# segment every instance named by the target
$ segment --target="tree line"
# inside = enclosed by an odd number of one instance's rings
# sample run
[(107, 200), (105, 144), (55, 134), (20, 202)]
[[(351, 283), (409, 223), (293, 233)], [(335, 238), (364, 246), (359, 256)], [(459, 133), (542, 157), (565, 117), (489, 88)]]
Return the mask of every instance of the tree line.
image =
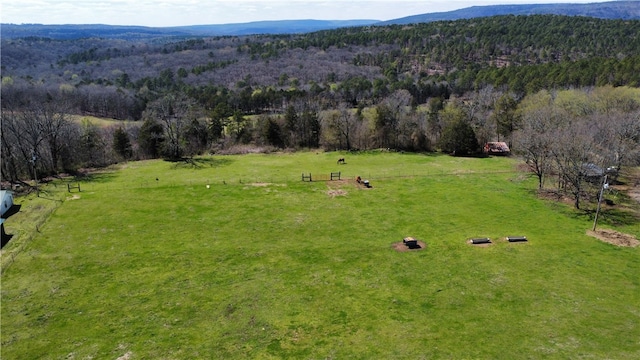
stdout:
[(267, 113), (249, 116), (221, 102), (212, 110), (206, 110), (196, 99), (185, 93), (170, 93), (151, 102), (143, 112), (141, 124), (136, 126), (113, 125), (101, 127), (86, 121), (73, 120), (70, 116), (68, 94), (42, 87), (17, 90), (14, 85), (2, 88), (3, 106), (2, 141), (2, 178), (14, 183), (63, 172), (74, 173), (84, 167), (104, 166), (115, 162), (159, 157), (174, 161), (180, 161), (199, 154), (233, 152), (246, 146), (263, 151), (276, 151), (288, 149), (366, 150), (380, 148), (401, 151), (438, 151), (459, 156), (477, 156), (484, 143), (495, 140), (508, 142), (514, 152), (522, 156), (532, 172), (538, 177), (540, 187), (553, 178), (559, 191), (571, 193), (577, 206), (604, 173), (594, 173), (594, 169), (619, 169), (640, 165), (640, 90), (628, 87), (601, 87), (576, 90), (542, 91), (520, 98), (513, 94), (488, 87), (461, 97), (431, 97), (426, 104), (415, 106), (411, 94), (405, 89), (394, 91), (372, 107), (353, 107), (351, 103), (343, 102), (333, 109), (322, 109), (316, 104), (299, 99), (290, 103), (282, 113)]
[[(403, 151), (438, 151), (459, 155), (476, 155), (487, 141), (506, 140), (524, 157), (541, 182), (554, 175), (561, 190), (575, 192), (577, 207), (588, 177), (578, 164), (593, 164), (603, 168), (637, 165), (638, 86), (640, 79), (639, 22), (551, 16), (508, 16), (401, 26), (351, 28), (296, 35), (230, 37), (144, 42), (91, 39), (60, 41), (35, 38), (2, 40), (2, 179), (14, 182), (127, 160), (151, 158), (178, 160), (205, 153), (226, 153), (247, 145), (270, 151), (281, 149), (320, 148), (331, 150), (362, 150), (381, 148)], [(85, 115), (136, 122), (103, 127), (77, 120)], [(591, 150), (557, 147), (572, 142), (547, 139), (553, 135), (579, 140)], [(530, 146), (542, 142), (549, 145), (542, 155)], [(567, 153), (582, 154), (574, 161), (562, 157)], [(530, 105), (544, 97), (547, 107)], [(582, 175), (579, 183), (569, 173)]]

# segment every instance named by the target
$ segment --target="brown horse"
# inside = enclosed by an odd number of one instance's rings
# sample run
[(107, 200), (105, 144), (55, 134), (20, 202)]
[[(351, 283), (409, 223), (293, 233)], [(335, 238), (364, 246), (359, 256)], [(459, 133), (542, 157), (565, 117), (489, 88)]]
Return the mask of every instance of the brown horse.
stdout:
[(344, 158), (340, 158), (337, 162), (337, 164), (346, 164), (345, 160)]

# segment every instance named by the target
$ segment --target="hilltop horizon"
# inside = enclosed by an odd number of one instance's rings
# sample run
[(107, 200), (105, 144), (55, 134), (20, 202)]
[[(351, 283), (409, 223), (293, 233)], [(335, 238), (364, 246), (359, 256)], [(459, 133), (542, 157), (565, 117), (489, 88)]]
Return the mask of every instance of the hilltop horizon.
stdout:
[[(3, 4), (3, 11), (1, 23), (19, 25), (91, 25), (134, 26), (160, 28), (168, 28), (190, 26), (247, 24), (256, 22), (299, 21), (311, 20), (326, 21), (361, 20), (391, 21), (407, 17), (450, 12), (477, 6), (563, 4), (578, 4), (620, 2), (625, 0), (602, 1), (576, 0), (555, 1), (551, 0), (526, 1), (504, 0), (452, 0), (445, 3), (440, 2), (432, 3), (410, 0), (392, 1), (382, 0), (366, 1), (362, 0), (321, 2), (317, 0), (273, 1), (208, 1), (204, 2), (196, 1), (186, 4), (182, 1), (166, 0), (160, 6), (143, 2), (115, 1), (108, 0), (90, 7), (85, 4), (62, 4), (52, 0), (44, 0), (37, 4), (27, 1)], [(86, 22), (81, 19), (91, 19)]]

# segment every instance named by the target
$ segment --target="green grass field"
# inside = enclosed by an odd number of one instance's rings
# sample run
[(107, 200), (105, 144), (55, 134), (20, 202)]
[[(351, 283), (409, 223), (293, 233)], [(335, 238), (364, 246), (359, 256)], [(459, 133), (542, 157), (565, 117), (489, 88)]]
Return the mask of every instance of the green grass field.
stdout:
[[(535, 179), (515, 170), (517, 161), (507, 158), (453, 158), (448, 156), (389, 153), (342, 154), (309, 152), (292, 154), (221, 156), (197, 159), (191, 164), (150, 161), (129, 163), (114, 171), (97, 174), (81, 183), (82, 193), (68, 194), (62, 184), (48, 184), (42, 198), (22, 198), (22, 212), (6, 221), (7, 232), (18, 234), (3, 251), (3, 260), (13, 252), (15, 259), (2, 274), (2, 359), (444, 359), (640, 359), (640, 248), (616, 247), (585, 235), (593, 220), (558, 203), (537, 199)], [(64, 200), (27, 244), (25, 230), (14, 227), (29, 210), (44, 208), (51, 198)], [(391, 246), (408, 235), (424, 241), (428, 246), (420, 251), (398, 252)], [(301, 173), (324, 174), (341, 170), (342, 182), (301, 182)], [(615, 229), (640, 237), (640, 222), (626, 221)], [(472, 237), (491, 237), (493, 244), (484, 248), (465, 242)], [(352, 179), (359, 175), (371, 181), (373, 189), (359, 188)], [(512, 235), (528, 236), (528, 243), (508, 243), (503, 238)], [(337, 158), (345, 156), (347, 165), (336, 165)], [(610, 226), (605, 215), (601, 226)]]

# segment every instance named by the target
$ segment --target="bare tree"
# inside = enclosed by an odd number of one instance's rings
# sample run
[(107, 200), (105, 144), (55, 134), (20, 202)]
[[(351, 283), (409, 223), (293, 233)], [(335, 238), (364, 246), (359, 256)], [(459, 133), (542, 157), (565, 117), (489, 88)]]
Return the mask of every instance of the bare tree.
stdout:
[(28, 139), (24, 135), (21, 119), (16, 113), (7, 109), (3, 109), (1, 126), (1, 160), (2, 178), (7, 179), (12, 182), (17, 182), (20, 178), (29, 177), (30, 173), (31, 150), (33, 147), (29, 145)]
[(556, 132), (561, 121), (560, 116), (557, 110), (550, 106), (546, 106), (532, 110), (523, 114), (522, 121), (522, 128), (515, 133), (514, 137), (516, 152), (522, 155), (530, 170), (534, 172), (538, 179), (538, 188), (543, 189), (545, 178), (550, 171), (552, 166), (552, 150), (554, 142), (557, 141), (556, 136)]
[(362, 121), (362, 116), (360, 112), (356, 112), (349, 108), (346, 103), (341, 103), (336, 111), (329, 112), (324, 118), (324, 122), (327, 124), (329, 136), (335, 137), (337, 143), (336, 146), (341, 149), (352, 150), (354, 139), (358, 124)]
[(399, 136), (398, 139), (398, 148), (402, 150), (413, 151), (419, 151), (430, 150), (429, 142), (426, 136), (426, 124), (425, 119), (416, 112), (413, 111), (399, 118), (398, 127)]
[(7, 151), (11, 151), (7, 160), (16, 164), (18, 153), (21, 161), (32, 161), (32, 168), (51, 174), (68, 167), (74, 162), (72, 158), (74, 154), (68, 150), (72, 143), (69, 137), (73, 132), (74, 125), (68, 118), (69, 109), (67, 101), (56, 93), (45, 88), (36, 86), (16, 87), (3, 87), (3, 118), (2, 127), (3, 137), (7, 143), (4, 147)]
[(144, 114), (145, 118), (156, 119), (163, 127), (166, 139), (166, 155), (170, 158), (176, 160), (181, 159), (184, 154), (186, 129), (191, 120), (199, 118), (201, 111), (194, 100), (182, 94), (169, 94), (155, 101), (148, 106)]
[(631, 112), (610, 111), (605, 114), (600, 114), (594, 117), (594, 124), (598, 131), (597, 136), (602, 141), (597, 152), (603, 159), (603, 161), (607, 167), (613, 167), (618, 170), (625, 166), (636, 166), (640, 164), (640, 112), (637, 111)]
[(402, 89), (396, 91), (384, 99), (376, 108), (376, 116), (374, 124), (375, 137), (379, 147), (391, 148), (398, 149), (400, 141), (400, 131), (399, 127), (401, 118), (406, 116), (412, 112), (410, 106), (412, 99), (411, 94), (406, 90)]
[(488, 86), (465, 96), (466, 98), (464, 104), (467, 112), (473, 124), (476, 135), (480, 144), (495, 140), (497, 136), (496, 127), (496, 123), (492, 116), (492, 112), (497, 99), (503, 94), (491, 86)]
[(587, 121), (576, 121), (569, 121), (562, 127), (557, 130), (556, 135), (556, 140), (553, 144), (551, 152), (558, 170), (562, 183), (572, 195), (574, 199), (574, 205), (576, 209), (580, 209), (581, 199), (588, 186), (587, 179), (592, 178), (598, 178), (601, 167), (595, 160), (594, 151), (594, 140), (590, 125)]
[(433, 143), (438, 143), (442, 130), (442, 123), (440, 117), (440, 111), (444, 109), (444, 102), (442, 98), (437, 97), (429, 99), (428, 103), (427, 122), (427, 132), (428, 136)]

